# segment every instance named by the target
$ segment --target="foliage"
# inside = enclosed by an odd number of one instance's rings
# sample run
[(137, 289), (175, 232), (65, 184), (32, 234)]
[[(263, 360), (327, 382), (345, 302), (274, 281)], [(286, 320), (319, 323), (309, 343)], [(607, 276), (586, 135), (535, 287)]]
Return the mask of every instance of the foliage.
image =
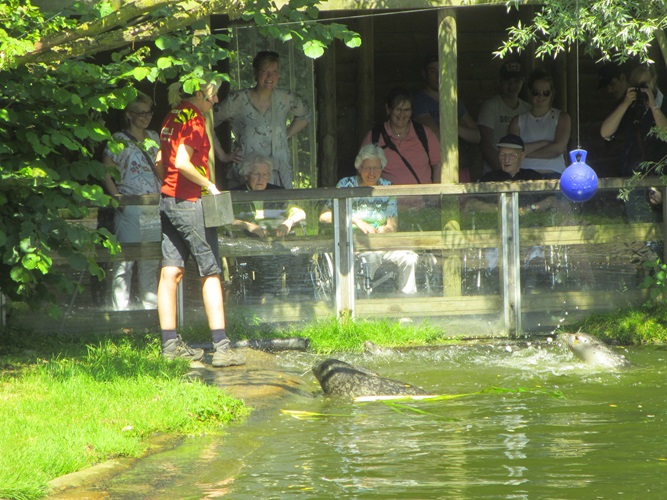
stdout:
[[(634, 57), (644, 62), (649, 60), (649, 47), (655, 38), (657, 30), (664, 29), (667, 25), (667, 6), (665, 0), (645, 1), (609, 0), (545, 0), (536, 11), (534, 19), (529, 23), (519, 22), (508, 30), (508, 38), (498, 50), (498, 55), (502, 57), (516, 50), (523, 50), (535, 43), (535, 53), (538, 58), (553, 57), (566, 51), (577, 43), (581, 44), (582, 49), (596, 58), (621, 62)], [(506, 4), (508, 9), (517, 8), (525, 2), (517, 0), (508, 0)]]
[[(47, 15), (24, 0), (5, 0), (0, 8), (0, 290), (16, 303), (35, 305), (52, 299), (54, 289), (71, 294), (76, 285), (69, 275), (59, 271), (55, 263), (63, 261), (65, 268), (102, 277), (103, 272), (95, 259), (95, 250), (118, 251), (118, 245), (107, 230), (91, 228), (65, 221), (63, 213), (72, 219), (83, 219), (95, 208), (115, 204), (99, 185), (106, 172), (99, 161), (101, 149), (111, 136), (104, 119), (110, 111), (121, 109), (136, 96), (136, 86), (157, 88), (175, 80), (182, 81), (185, 91), (194, 91), (206, 78), (227, 79), (227, 75), (214, 70), (231, 55), (224, 45), (228, 38), (225, 34), (207, 34), (201, 20), (214, 13), (225, 13), (232, 17), (241, 15), (283, 40), (290, 39), (309, 56), (318, 56), (323, 47), (335, 38), (342, 39), (351, 46), (359, 45), (359, 36), (339, 25), (315, 23), (318, 0), (293, 0), (278, 9), (273, 1), (261, 0), (244, 3), (237, 0), (135, 0), (113, 11), (110, 0), (75, 3), (73, 9)], [(105, 52), (95, 60), (89, 57), (99, 52)], [(57, 314), (60, 310), (53, 304), (51, 313)]]
[(591, 315), (580, 322), (562, 327), (566, 331), (582, 331), (612, 343), (624, 345), (660, 344), (667, 342), (667, 307), (663, 304), (642, 307), (638, 308), (628, 308), (608, 313)]
[(659, 257), (658, 259), (651, 261), (651, 260), (643, 262), (643, 267), (647, 269), (648, 273), (641, 285), (641, 287), (649, 290), (649, 305), (658, 305), (665, 302), (667, 298), (667, 264), (664, 264)]

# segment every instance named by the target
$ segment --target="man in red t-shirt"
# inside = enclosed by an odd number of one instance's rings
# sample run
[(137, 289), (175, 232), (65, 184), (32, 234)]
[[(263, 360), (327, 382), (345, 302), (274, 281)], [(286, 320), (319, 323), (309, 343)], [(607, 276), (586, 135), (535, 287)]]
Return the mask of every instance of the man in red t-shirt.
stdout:
[(186, 263), (191, 254), (195, 260), (199, 271), (204, 305), (212, 337), (214, 351), (212, 362), (213, 366), (228, 366), (244, 364), (246, 360), (232, 349), (230, 342), (226, 335), (222, 287), (219, 275), (221, 271), (217, 233), (217, 228), (205, 228), (201, 200), (201, 194), (219, 194), (219, 190), (210, 179), (208, 164), (211, 145), (206, 130), (204, 113), (209, 112), (218, 99), (217, 94), (218, 85), (213, 83), (201, 86), (193, 95), (182, 98), (180, 82), (170, 86), (169, 101), (173, 108), (164, 120), (160, 134), (161, 148), (160, 153), (163, 178), (160, 202), (160, 214), (162, 226), (162, 266), (158, 290), (158, 312), (162, 334), (162, 354), (167, 359), (182, 358), (194, 361), (202, 359), (204, 350), (190, 348), (177, 333), (177, 288), (183, 277)]

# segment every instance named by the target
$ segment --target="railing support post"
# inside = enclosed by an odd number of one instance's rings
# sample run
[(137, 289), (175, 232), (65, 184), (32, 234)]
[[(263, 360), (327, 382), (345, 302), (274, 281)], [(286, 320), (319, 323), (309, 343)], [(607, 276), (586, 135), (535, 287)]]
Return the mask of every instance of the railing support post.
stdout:
[(499, 201), (500, 207), (499, 213), (501, 231), (502, 274), (505, 333), (511, 338), (516, 338), (522, 333), (521, 316), (520, 258), (519, 233), (518, 192), (512, 193), (501, 193)]

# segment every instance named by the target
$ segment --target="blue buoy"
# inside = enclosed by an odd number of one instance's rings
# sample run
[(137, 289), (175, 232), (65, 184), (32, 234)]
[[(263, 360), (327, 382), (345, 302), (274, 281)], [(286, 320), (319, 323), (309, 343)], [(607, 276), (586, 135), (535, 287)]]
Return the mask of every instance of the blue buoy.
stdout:
[(587, 152), (581, 149), (576, 149), (569, 153), (571, 165), (566, 168), (561, 177), (560, 182), (560, 188), (564, 195), (570, 200), (574, 202), (584, 202), (590, 200), (595, 194), (598, 188), (598, 178), (594, 170), (585, 163)]

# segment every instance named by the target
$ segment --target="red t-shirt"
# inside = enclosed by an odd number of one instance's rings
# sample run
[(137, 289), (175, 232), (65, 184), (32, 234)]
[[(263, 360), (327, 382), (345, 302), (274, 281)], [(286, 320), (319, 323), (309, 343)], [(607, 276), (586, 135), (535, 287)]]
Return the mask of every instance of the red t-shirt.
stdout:
[(204, 117), (197, 107), (187, 101), (183, 101), (178, 107), (170, 111), (163, 122), (160, 135), (162, 159), (165, 175), (161, 189), (162, 194), (176, 198), (192, 201), (196, 201), (202, 195), (202, 187), (182, 176), (175, 165), (176, 152), (179, 145), (183, 144), (191, 147), (194, 151), (190, 159), (191, 163), (207, 178), (209, 178), (208, 164), (210, 147), (210, 143), (206, 130)]

